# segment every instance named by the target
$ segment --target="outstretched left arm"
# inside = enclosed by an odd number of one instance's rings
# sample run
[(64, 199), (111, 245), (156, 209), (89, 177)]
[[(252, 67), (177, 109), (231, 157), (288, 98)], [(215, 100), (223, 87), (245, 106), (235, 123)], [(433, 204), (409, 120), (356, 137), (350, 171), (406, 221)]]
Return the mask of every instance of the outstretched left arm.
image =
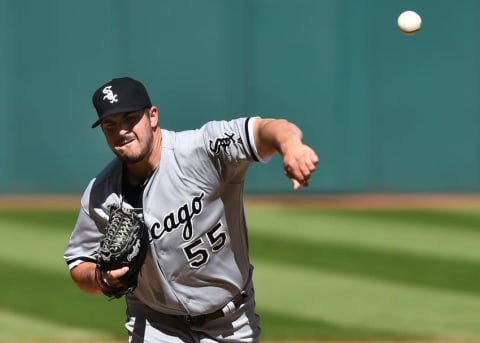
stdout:
[(255, 144), (260, 157), (265, 158), (273, 155), (278, 152), (282, 155), (285, 174), (289, 177), (293, 184), (294, 190), (298, 190), (301, 186), (308, 187), (310, 175), (314, 172), (319, 159), (314, 150), (302, 142), (303, 136), (301, 131), (295, 124), (283, 119), (259, 119), (255, 120), (253, 127), (254, 133)]

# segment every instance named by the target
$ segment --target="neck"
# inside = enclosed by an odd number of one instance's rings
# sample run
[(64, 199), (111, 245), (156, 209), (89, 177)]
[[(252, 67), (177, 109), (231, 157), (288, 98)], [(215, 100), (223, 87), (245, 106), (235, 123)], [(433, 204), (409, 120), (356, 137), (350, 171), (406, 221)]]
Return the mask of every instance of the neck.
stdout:
[(127, 177), (128, 182), (133, 186), (136, 186), (145, 183), (159, 165), (161, 157), (162, 139), (161, 130), (159, 129), (154, 132), (154, 142), (152, 150), (148, 156), (143, 160), (137, 163), (131, 164), (126, 165)]

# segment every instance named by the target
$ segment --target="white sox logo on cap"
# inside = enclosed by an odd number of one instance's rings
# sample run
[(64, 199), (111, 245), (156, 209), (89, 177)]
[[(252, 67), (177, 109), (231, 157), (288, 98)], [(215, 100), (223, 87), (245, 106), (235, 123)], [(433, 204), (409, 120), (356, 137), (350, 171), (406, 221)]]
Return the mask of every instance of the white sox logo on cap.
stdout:
[(119, 96), (116, 93), (115, 95), (111, 89), (112, 87), (111, 85), (106, 87), (102, 90), (103, 94), (107, 94), (103, 97), (103, 100), (107, 100), (110, 101), (111, 104), (118, 102), (117, 96)]

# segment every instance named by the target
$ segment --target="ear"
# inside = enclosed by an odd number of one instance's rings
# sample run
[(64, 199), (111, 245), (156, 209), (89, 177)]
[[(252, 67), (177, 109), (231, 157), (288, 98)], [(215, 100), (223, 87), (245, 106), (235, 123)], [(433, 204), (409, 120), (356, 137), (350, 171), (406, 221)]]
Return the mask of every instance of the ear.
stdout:
[(156, 106), (152, 106), (149, 111), (150, 124), (152, 128), (158, 127), (159, 121), (159, 114), (158, 109)]

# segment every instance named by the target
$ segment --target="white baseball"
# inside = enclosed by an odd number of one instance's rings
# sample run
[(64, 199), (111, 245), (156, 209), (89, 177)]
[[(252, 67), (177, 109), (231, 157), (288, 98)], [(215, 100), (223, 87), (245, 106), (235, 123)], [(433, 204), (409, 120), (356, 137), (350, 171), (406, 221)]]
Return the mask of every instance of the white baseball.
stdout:
[(397, 20), (397, 24), (399, 28), (403, 33), (408, 35), (412, 35), (419, 31), (421, 28), (422, 22), (422, 18), (414, 11), (409, 10), (402, 13), (401, 13)]

